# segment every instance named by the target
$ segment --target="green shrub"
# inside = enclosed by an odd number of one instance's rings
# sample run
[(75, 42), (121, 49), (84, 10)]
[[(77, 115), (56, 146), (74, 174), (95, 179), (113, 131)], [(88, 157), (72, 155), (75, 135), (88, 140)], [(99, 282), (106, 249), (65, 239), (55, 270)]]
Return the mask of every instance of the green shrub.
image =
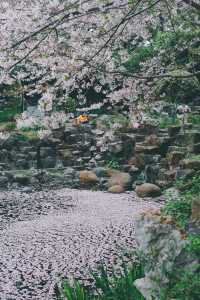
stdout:
[(176, 187), (180, 190), (185, 192), (184, 193), (188, 195), (195, 196), (195, 197), (199, 195), (200, 193), (200, 173), (198, 170), (195, 175), (191, 178), (187, 178), (179, 180), (175, 183)]
[(76, 280), (73, 284), (69, 284), (66, 280), (63, 284), (61, 289), (60, 294), (59, 300), (65, 300), (63, 299), (72, 300), (144, 300), (143, 296), (140, 293), (132, 283), (137, 279), (143, 277), (144, 273), (143, 268), (141, 264), (137, 262), (132, 265), (131, 268), (127, 268), (124, 262), (123, 266), (123, 270), (118, 276), (114, 270), (112, 272), (110, 276), (108, 270), (103, 264), (100, 268), (99, 272), (91, 274), (94, 281), (94, 290), (89, 290), (78, 282)]
[(172, 277), (171, 278), (167, 293), (167, 294), (163, 300), (169, 299), (184, 300), (198, 300), (200, 295), (200, 272), (196, 273), (188, 269), (184, 268), (180, 268), (179, 270), (175, 270)]
[(140, 63), (143, 62), (149, 58), (153, 57), (154, 51), (151, 45), (149, 46), (138, 47), (131, 56), (129, 60), (125, 63), (124, 64), (124, 65), (129, 72), (135, 72), (140, 70)]
[(196, 115), (191, 113), (192, 114), (189, 114), (188, 118), (188, 122), (194, 124), (195, 125), (199, 125), (200, 123), (200, 115)]
[(167, 116), (165, 117), (161, 117), (159, 120), (159, 127), (162, 129), (168, 128), (169, 126), (176, 125), (180, 125), (180, 121), (179, 119)]
[(193, 254), (197, 255), (197, 257), (200, 257), (200, 238), (199, 236), (195, 236), (189, 235), (188, 238), (189, 243), (186, 248), (187, 251), (191, 253), (195, 253)]
[(120, 165), (118, 161), (115, 159), (110, 159), (112, 160), (108, 160), (106, 164), (107, 168), (109, 168), (119, 170), (120, 169)]
[(185, 228), (185, 227), (187, 224), (191, 214), (191, 206), (192, 198), (190, 197), (182, 196), (181, 198), (177, 200), (171, 199), (167, 202), (163, 210), (165, 214), (172, 216), (173, 218), (176, 222), (181, 228)]

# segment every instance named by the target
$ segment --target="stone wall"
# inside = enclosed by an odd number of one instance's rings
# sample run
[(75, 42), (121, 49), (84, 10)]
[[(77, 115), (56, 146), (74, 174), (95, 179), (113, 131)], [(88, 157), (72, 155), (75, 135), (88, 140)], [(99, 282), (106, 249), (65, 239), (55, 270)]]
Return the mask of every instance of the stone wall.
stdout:
[[(113, 130), (109, 129), (101, 128), (87, 124), (76, 126), (72, 124), (67, 124), (65, 128), (53, 132), (52, 136), (47, 139), (42, 140), (35, 138), (31, 139), (26, 138), (22, 135), (14, 133), (6, 140), (0, 140), (0, 187), (3, 188), (19, 184), (24, 184), (30, 182), (46, 183), (48, 186), (53, 185), (59, 185), (77, 187), (82, 186), (80, 182), (80, 171), (83, 170), (93, 171), (99, 180), (91, 183), (97, 188), (104, 189), (109, 188), (108, 178), (116, 175), (110, 174), (108, 166), (111, 161), (110, 168), (118, 166), (122, 174), (120, 178), (127, 178), (127, 173), (130, 177), (129, 183), (122, 187), (128, 189), (135, 189), (135, 187), (146, 182), (155, 184), (162, 188), (168, 187), (174, 181), (176, 177), (189, 176), (195, 171), (200, 168), (200, 163), (187, 158), (191, 153), (196, 154), (200, 153), (200, 137), (199, 130), (188, 125), (182, 133), (180, 126), (173, 126), (167, 129), (161, 129), (151, 126), (147, 126), (139, 129), (129, 128), (117, 129)], [(115, 183), (120, 181), (113, 180)], [(113, 164), (117, 162), (117, 166)], [(116, 190), (120, 190), (119, 186)]]

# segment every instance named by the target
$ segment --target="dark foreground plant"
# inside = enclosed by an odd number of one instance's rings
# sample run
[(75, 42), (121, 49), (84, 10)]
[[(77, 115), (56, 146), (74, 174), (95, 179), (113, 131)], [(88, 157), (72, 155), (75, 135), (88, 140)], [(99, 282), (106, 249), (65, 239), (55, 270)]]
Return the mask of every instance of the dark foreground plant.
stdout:
[(98, 273), (91, 273), (92, 277), (94, 281), (94, 289), (89, 291), (88, 288), (84, 287), (80, 282), (76, 281), (72, 284), (67, 281), (63, 282), (60, 292), (59, 300), (144, 300), (143, 296), (140, 293), (132, 283), (137, 279), (143, 277), (144, 274), (142, 265), (139, 263), (135, 263), (129, 268), (123, 263), (123, 269), (118, 276), (114, 270), (110, 274), (107, 269), (103, 264), (100, 268)]

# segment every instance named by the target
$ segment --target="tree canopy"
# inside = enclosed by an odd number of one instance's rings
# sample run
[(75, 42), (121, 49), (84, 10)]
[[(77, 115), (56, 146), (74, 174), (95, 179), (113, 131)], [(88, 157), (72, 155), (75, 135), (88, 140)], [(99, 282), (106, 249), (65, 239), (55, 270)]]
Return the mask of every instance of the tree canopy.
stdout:
[(42, 0), (38, 1), (20, 0), (16, 1), (6, 0), (0, 3), (0, 20), (1, 24), (0, 53), (1, 83), (10, 83), (16, 80), (21, 82), (24, 90), (29, 93), (39, 91), (42, 95), (40, 102), (42, 109), (52, 110), (54, 99), (60, 97), (61, 102), (75, 90), (78, 90), (76, 98), (84, 103), (86, 96), (85, 90), (91, 86), (98, 92), (102, 92), (109, 101), (118, 101), (122, 99), (134, 102), (140, 97), (151, 99), (152, 82), (173, 78), (182, 80), (189, 78), (200, 81), (199, 47), (200, 43), (200, 6), (198, 1), (159, 0), (149, 1), (137, 0), (104, 0), (100, 1), (82, 0)]

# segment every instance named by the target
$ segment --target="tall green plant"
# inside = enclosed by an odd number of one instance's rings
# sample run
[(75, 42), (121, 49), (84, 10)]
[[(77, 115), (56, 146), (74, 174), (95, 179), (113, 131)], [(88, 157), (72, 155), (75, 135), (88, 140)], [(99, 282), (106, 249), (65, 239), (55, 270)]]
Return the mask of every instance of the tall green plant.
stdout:
[(123, 263), (122, 270), (118, 276), (114, 270), (110, 274), (106, 266), (102, 265), (99, 270), (99, 272), (92, 272), (91, 274), (94, 281), (94, 290), (90, 291), (82, 285), (80, 282), (76, 281), (72, 284), (66, 281), (63, 283), (62, 288), (60, 292), (60, 296), (59, 300), (113, 300), (144, 300), (143, 296), (140, 293), (136, 288), (133, 283), (137, 279), (143, 277), (144, 273), (142, 265), (139, 263), (134, 263), (129, 269), (125, 263)]

